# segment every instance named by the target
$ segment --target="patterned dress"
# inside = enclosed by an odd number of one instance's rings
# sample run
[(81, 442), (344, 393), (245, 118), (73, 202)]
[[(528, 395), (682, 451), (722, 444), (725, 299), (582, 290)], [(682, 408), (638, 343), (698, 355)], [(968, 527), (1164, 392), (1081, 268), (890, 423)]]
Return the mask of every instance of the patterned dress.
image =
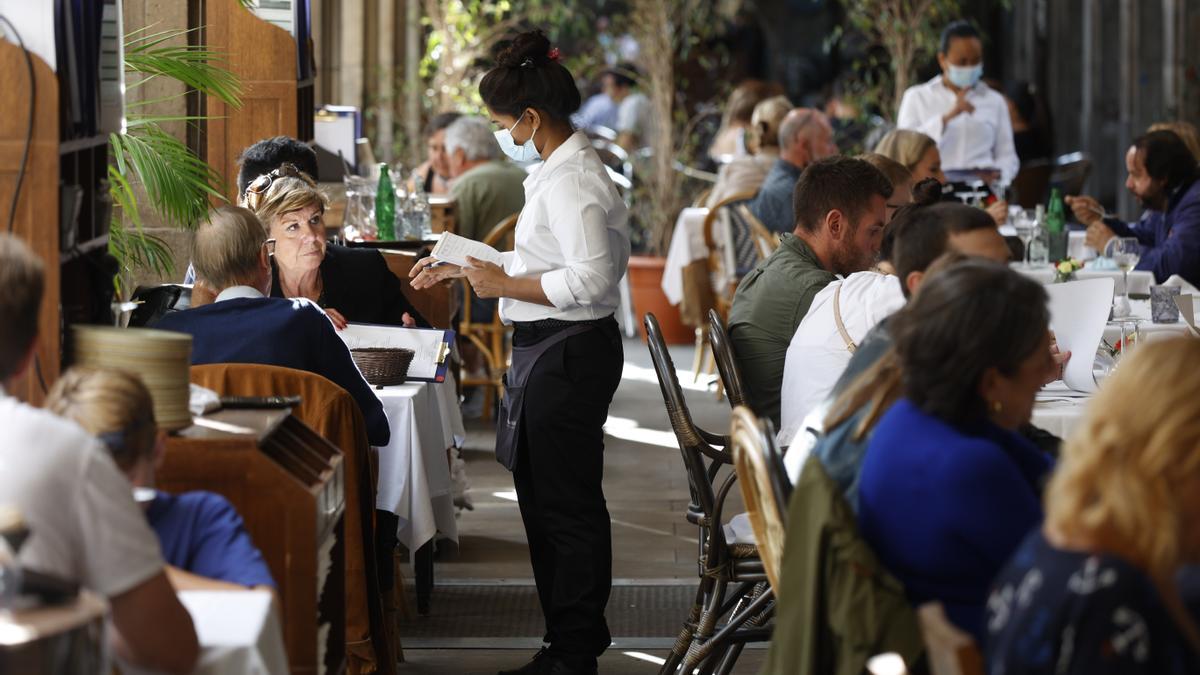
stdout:
[(989, 675), (1141, 674), (1196, 673), (1200, 665), (1166, 610), (1152, 582), (1142, 571), (1114, 556), (1055, 549), (1038, 530), (1029, 536), (997, 578), (988, 601), (985, 658)]

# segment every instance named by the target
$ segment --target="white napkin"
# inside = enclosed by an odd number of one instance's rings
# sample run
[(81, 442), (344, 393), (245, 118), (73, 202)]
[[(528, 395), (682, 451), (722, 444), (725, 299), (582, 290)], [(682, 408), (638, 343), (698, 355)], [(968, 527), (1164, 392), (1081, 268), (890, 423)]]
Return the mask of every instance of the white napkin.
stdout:
[(189, 410), (193, 416), (202, 416), (208, 413), (220, 409), (221, 405), (219, 395), (214, 391), (195, 384), (190, 384), (189, 403)]

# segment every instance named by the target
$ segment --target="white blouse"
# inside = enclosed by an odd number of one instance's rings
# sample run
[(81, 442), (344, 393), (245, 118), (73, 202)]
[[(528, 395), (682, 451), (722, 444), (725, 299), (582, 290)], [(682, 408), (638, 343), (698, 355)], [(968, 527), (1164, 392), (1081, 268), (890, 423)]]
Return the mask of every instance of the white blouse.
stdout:
[(515, 250), (504, 254), (504, 269), (511, 277), (541, 275), (541, 286), (552, 307), (503, 297), (500, 303), (500, 316), (505, 323), (533, 321), (550, 318), (572, 321), (599, 319), (614, 313), (619, 303), (618, 283), (625, 273), (630, 253), (626, 206), (584, 133), (576, 131), (524, 180), (525, 203), (515, 228)]
[(1005, 97), (980, 81), (968, 91), (966, 99), (975, 108), (974, 112), (958, 114), (948, 124), (943, 124), (942, 117), (954, 107), (957, 95), (937, 76), (928, 82), (910, 87), (904, 93), (899, 109), (897, 123), (898, 128), (916, 130), (929, 136), (938, 143), (942, 170), (1000, 169), (1004, 184), (1010, 184), (1019, 169), (1019, 160), (1014, 147), (1009, 109)]

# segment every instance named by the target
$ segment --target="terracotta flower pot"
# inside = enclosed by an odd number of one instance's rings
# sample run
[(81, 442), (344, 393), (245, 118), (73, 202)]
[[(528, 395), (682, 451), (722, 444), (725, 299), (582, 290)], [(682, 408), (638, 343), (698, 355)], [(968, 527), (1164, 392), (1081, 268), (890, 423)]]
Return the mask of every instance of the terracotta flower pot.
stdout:
[(690, 344), (694, 342), (694, 329), (682, 323), (678, 307), (671, 305), (662, 290), (662, 280), (666, 259), (662, 257), (634, 255), (630, 257), (628, 268), (629, 281), (634, 311), (642, 340), (647, 340), (642, 320), (646, 313), (653, 313), (659, 322), (665, 341), (669, 344)]

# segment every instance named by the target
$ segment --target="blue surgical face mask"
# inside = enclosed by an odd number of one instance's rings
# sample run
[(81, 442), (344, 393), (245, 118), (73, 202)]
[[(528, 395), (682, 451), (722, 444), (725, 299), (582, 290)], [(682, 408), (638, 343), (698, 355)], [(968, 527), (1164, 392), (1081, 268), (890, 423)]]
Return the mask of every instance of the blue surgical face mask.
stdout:
[(983, 65), (980, 63), (973, 66), (958, 66), (950, 65), (948, 68), (948, 80), (957, 87), (966, 89), (974, 86), (981, 79), (983, 72)]
[(516, 162), (527, 162), (542, 159), (534, 143), (534, 139), (537, 129), (535, 128), (526, 142), (518, 147), (512, 136), (512, 130), (521, 123), (521, 118), (510, 129), (493, 132), (503, 153)]

